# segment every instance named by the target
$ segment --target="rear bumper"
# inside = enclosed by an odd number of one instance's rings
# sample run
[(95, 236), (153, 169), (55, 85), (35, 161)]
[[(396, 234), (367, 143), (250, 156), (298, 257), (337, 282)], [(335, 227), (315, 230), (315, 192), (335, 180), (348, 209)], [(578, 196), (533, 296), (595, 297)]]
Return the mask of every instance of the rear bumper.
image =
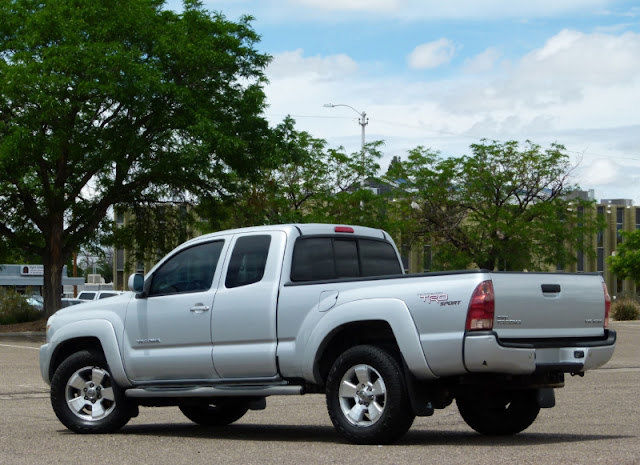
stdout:
[(466, 335), (463, 350), (465, 367), (468, 372), (479, 373), (527, 374), (549, 372), (578, 373), (601, 366), (611, 359), (615, 348), (616, 338), (616, 332), (612, 330), (607, 330), (602, 338), (563, 339), (500, 340), (494, 331), (480, 332)]

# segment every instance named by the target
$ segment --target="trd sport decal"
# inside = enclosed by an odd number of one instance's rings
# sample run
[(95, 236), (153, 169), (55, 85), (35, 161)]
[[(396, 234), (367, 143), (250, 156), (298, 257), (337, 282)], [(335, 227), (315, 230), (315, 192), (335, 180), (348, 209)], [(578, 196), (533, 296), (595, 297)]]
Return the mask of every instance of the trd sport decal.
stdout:
[(425, 303), (431, 304), (434, 303), (441, 306), (455, 306), (460, 305), (461, 301), (459, 300), (449, 300), (448, 294), (441, 292), (436, 292), (434, 293), (424, 293), (418, 294), (418, 297)]

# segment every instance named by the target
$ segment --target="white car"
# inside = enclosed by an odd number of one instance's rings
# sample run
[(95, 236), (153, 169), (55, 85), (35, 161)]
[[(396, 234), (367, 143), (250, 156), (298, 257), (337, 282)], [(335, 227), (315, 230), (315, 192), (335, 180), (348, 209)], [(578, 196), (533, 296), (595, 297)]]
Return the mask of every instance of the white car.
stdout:
[(83, 291), (78, 294), (77, 299), (84, 301), (89, 301), (98, 300), (122, 294), (123, 293), (119, 291), (107, 290), (100, 290), (98, 291)]

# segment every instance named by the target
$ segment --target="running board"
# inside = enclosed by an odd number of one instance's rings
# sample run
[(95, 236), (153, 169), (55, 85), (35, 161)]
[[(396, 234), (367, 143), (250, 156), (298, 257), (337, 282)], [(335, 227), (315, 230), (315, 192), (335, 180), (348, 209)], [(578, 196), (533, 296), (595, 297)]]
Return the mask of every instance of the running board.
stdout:
[(192, 386), (182, 387), (159, 387), (137, 388), (129, 389), (124, 392), (126, 396), (132, 398), (168, 398), (191, 397), (264, 397), (274, 395), (301, 395), (305, 392), (303, 386), (254, 386), (240, 385), (238, 386), (228, 386), (208, 387), (200, 386), (196, 387)]

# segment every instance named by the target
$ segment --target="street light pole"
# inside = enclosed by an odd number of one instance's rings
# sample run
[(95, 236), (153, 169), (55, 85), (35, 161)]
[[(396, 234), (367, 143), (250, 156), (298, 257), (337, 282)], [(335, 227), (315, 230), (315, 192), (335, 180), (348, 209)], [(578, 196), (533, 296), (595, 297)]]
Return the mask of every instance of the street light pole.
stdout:
[(345, 107), (349, 108), (359, 115), (358, 123), (361, 127), (361, 148), (364, 154), (365, 140), (365, 128), (368, 123), (368, 118), (365, 111), (360, 112), (352, 106), (344, 104), (336, 104), (328, 103), (323, 105), (324, 107), (329, 108), (341, 107)]
[(325, 108), (345, 107), (349, 108), (359, 115), (358, 123), (361, 127), (361, 156), (362, 178), (360, 182), (363, 187), (365, 183), (365, 128), (368, 123), (368, 118), (365, 111), (360, 112), (352, 106), (345, 104), (336, 104), (328, 103), (323, 105)]

